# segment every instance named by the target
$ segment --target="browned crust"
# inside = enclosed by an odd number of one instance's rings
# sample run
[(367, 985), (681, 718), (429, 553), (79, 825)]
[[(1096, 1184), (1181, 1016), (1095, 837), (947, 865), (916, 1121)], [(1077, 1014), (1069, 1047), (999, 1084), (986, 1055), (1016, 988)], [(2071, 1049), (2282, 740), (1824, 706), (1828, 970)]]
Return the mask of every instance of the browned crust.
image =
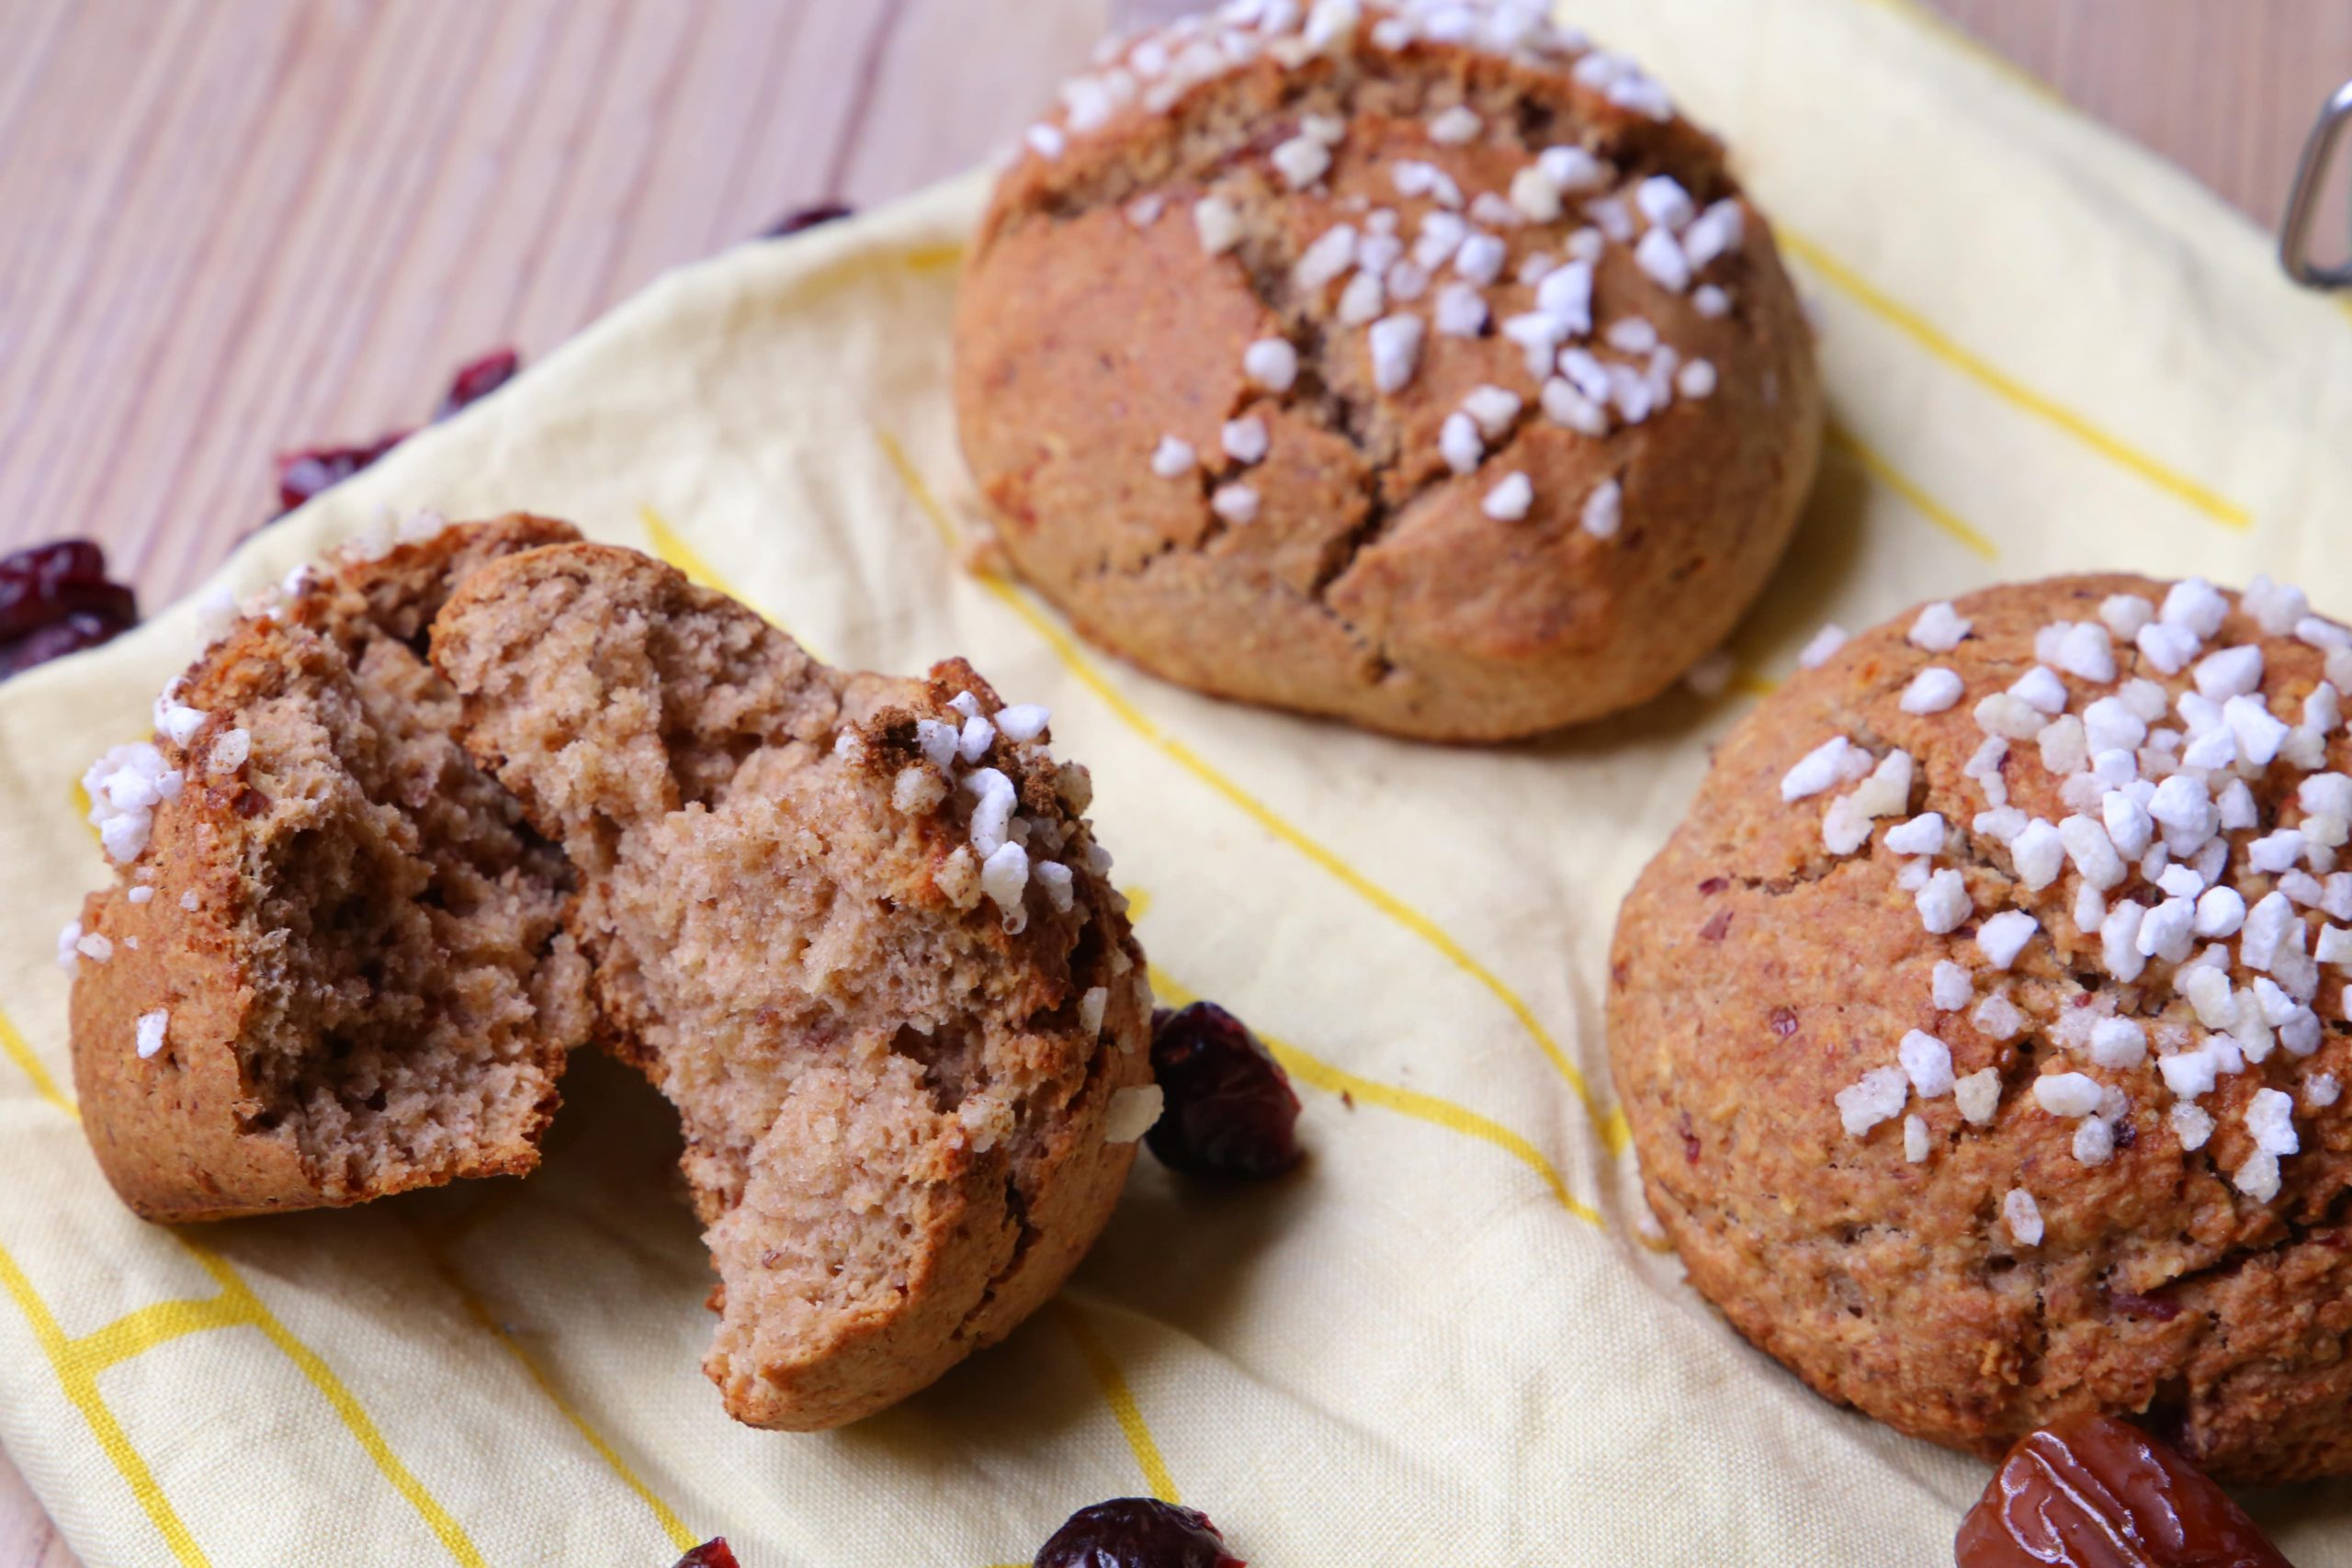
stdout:
[[(1784, 806), (1778, 781), (1797, 759), (1834, 733), (1912, 752), (1921, 768), (1909, 811), (1939, 810), (1963, 833), (1984, 800), (1959, 771), (1981, 740), (1970, 707), (2032, 666), (2034, 631), (2050, 621), (2089, 619), (2110, 592), (2162, 597), (2165, 584), (2104, 575), (1994, 588), (1957, 602), (1974, 635), (1951, 654), (1928, 654), (1905, 641), (1910, 613), (1869, 632), (1759, 705), (1723, 745), (1689, 815), (1624, 902), (1614, 941), (1607, 1016), (1611, 1060), (1651, 1205), (1701, 1290), (1743, 1334), (1824, 1393), (1914, 1436), (1991, 1457), (2039, 1425), (2087, 1409), (2146, 1416), (2220, 1479), (2263, 1484), (2352, 1472), (2352, 1238), (2343, 1198), (2352, 1179), (2352, 1115), (2298, 1107), (2304, 1152), (2283, 1162), (2285, 1191), (2267, 1206), (2235, 1192), (2227, 1176), (2253, 1149), (2240, 1119), (2254, 1089), (2324, 1070), (2352, 1082), (2341, 976), (2329, 971), (2315, 1005), (2329, 1032), (2307, 1065), (2280, 1053), (2204, 1099), (2220, 1125), (2203, 1150), (2185, 1152), (2165, 1122), (2166, 1093), (2134, 1095), (2131, 1144), (2104, 1167), (2083, 1167), (2070, 1154), (2071, 1125), (2037, 1111), (2025, 1091), (2052, 1047), (2038, 1033), (2100, 967), (2097, 942), (2078, 937), (2064, 907), (2076, 882), (2071, 872), (2040, 895), (2014, 883), (2003, 845), (1984, 839), (1938, 863), (1962, 866), (1980, 916), (2019, 906), (2042, 920), (2009, 987), (2032, 1027), (2005, 1045), (1929, 1002), (1931, 966), (1947, 956), (1973, 965), (1973, 924), (1948, 937), (1928, 935), (1883, 841), (1843, 860), (1823, 851), (1822, 797)], [(1891, 1065), (1898, 1038), (1914, 1028), (1947, 1041), (1959, 1074), (1999, 1068), (2004, 1100), (1991, 1126), (1963, 1127), (1951, 1099), (1913, 1101), (1933, 1138), (1928, 1163), (1907, 1164), (1897, 1123), (1847, 1137), (1833, 1100), (1866, 1069)], [(2272, 706), (2287, 712), (2324, 677), (2320, 652), (2233, 614), (2211, 646), (2260, 642)], [(1900, 712), (1901, 691), (1928, 663), (1955, 668), (1970, 687), (1959, 706), (1928, 717)], [(1997, 1234), (2001, 1197), (2018, 1185), (2036, 1194), (2049, 1230), (2041, 1247), (2013, 1249)], [(2013, 803), (2052, 822), (2066, 814), (2051, 778), (2029, 754), (2007, 770)], [(2341, 730), (2329, 739), (2328, 766), (2344, 770), (2352, 744)], [(2284, 768), (2256, 785), (2268, 823)], [(2119, 646), (2121, 678), (2156, 674)]]
[[(1540, 146), (1581, 135), (1633, 179), (1671, 172), (1702, 202), (1740, 195), (1713, 141), (1679, 118), (1662, 124), (1615, 107), (1559, 72), (1429, 41), (1391, 57), (1361, 41), (1351, 55), (1284, 72), (1267, 60), (1192, 90), (1165, 118), (1133, 107), (1056, 160), (1023, 158), (1001, 181), (981, 226), (956, 303), (955, 389), (964, 450), (1011, 560), (1091, 638), (1160, 676), (1223, 696), (1323, 715), (1414, 739), (1505, 739), (1599, 716), (1652, 697), (1727, 635), (1786, 547), (1816, 461), (1822, 408), (1809, 332), (1764, 220), (1749, 204), (1740, 252), (1716, 265), (1736, 308), (1715, 321), (1642, 278), (1624, 246), (1610, 246), (1598, 282), (1599, 320), (1641, 313), (1673, 344), (1718, 367), (1718, 391), (1596, 441), (1543, 420), (1520, 349), (1501, 338), (1429, 338), (1421, 372), (1399, 395), (1373, 389), (1357, 330), (1332, 324), (1324, 303), (1297, 298), (1289, 265), (1356, 197), (1414, 218), (1428, 203), (1398, 199), (1385, 172), (1396, 156), (1435, 162), (1470, 188), (1495, 188), (1525, 156), (1488, 144), (1444, 147), (1429, 141), (1419, 110), (1426, 102), (1470, 101)], [(1246, 475), (1263, 501), (1258, 522), (1229, 528), (1208, 510), (1209, 488), (1155, 478), (1146, 459), (1163, 433), (1215, 454), (1219, 423), (1247, 411), (1268, 419), (1272, 456)], [(1435, 456), (1439, 424), (1480, 383), (1519, 391), (1530, 407), (1506, 447), (1469, 477), (1452, 477)], [(1270, 189), (1262, 154), (1308, 111), (1345, 112), (1351, 124), (1323, 195)], [(1243, 347), (1270, 334), (1299, 342), (1306, 371), (1293, 393), (1270, 397), (1244, 381)], [(1234, 256), (1207, 257), (1194, 236), (1190, 204), (1212, 186), (1242, 208), (1248, 236)], [(1577, 526), (1581, 498), (1611, 476), (1623, 482), (1625, 532), (1599, 541)], [(1522, 523), (1496, 523), (1479, 510), (1487, 490), (1512, 468), (1534, 481), (1538, 509)], [(1168, 215), (1140, 230), (1123, 216), (1123, 203), (1148, 192), (1167, 198)], [(1531, 306), (1532, 289), (1505, 283), (1487, 290), (1496, 321)], [(1511, 237), (1511, 265), (1540, 245)]]
[[(83, 904), (82, 925), (114, 941), (112, 959), (77, 964), (71, 999), (71, 1039), (82, 1123), (103, 1172), (128, 1206), (149, 1220), (185, 1222), (367, 1201), (396, 1189), (352, 1184), (308, 1169), (288, 1128), (257, 1125), (263, 1108), (242, 1066), (255, 998), (250, 970), (256, 933), (241, 917), (254, 897), (243, 873), (252, 820), (239, 809), (243, 784), (200, 782), (193, 770), (185, 794), (158, 807), (149, 849)], [(333, 679), (345, 668), (334, 638), (374, 609), (394, 636), (415, 637), (440, 600), (434, 587), (501, 553), (578, 536), (567, 524), (518, 514), (397, 547), (377, 562), (344, 561), (313, 577), (277, 618), (243, 617), (188, 669), (183, 700), (211, 716), (185, 749), (155, 737), (172, 766), (186, 767), (258, 700)], [(562, 1050), (554, 1046), (537, 1060), (549, 1084), (527, 1138), (476, 1150), (450, 1177), (524, 1174), (537, 1164), (537, 1140), (557, 1105)], [(143, 1061), (132, 1048), (137, 1018), (160, 1008), (170, 1013), (165, 1047)], [(150, 872), (151, 901), (130, 903), (134, 870)]]
[[(572, 930), (595, 967), (596, 994), (616, 1050), (678, 1103), (689, 1144), (683, 1162), (719, 1269), (730, 1224), (759, 1224), (764, 1192), (825, 1187), (857, 1109), (837, 1108), (827, 1139), (745, 1171), (714, 1130), (720, 1112), (675, 1083), (657, 1038), (673, 1023), (650, 998), (599, 879), (643, 851), (642, 834), (717, 804), (726, 780), (696, 777), (680, 759), (700, 743), (730, 760), (824, 756), (845, 728), (866, 738), (861, 768), (884, 793), (912, 743), (913, 721), (966, 691), (995, 707), (994, 693), (960, 660), (941, 664), (927, 682), (835, 671), (747, 609), (635, 551), (582, 543), (518, 555), (469, 579), (437, 624), (434, 657), (467, 703), (466, 743), (514, 793), (541, 831), (563, 840), (587, 875)], [(1038, 1077), (1037, 1112), (992, 1147), (934, 1144), (896, 1178), (919, 1192), (903, 1287), (888, 1304), (836, 1311), (781, 1353), (757, 1354), (759, 1300), (722, 1283), (710, 1297), (724, 1321), (705, 1369), (737, 1421), (791, 1431), (831, 1428), (880, 1410), (925, 1386), (973, 1350), (1001, 1339), (1057, 1290), (1109, 1218), (1136, 1151), (1102, 1141), (1105, 1109), (1116, 1089), (1149, 1082), (1148, 1006), (1134, 984), (1143, 964), (1114, 891), (1098, 874), (1083, 872), (1071, 915), (1035, 910), (1027, 931), (1006, 934), (992, 916), (965, 917), (989, 956), (975, 976), (981, 992), (1028, 1021), (1008, 1055)], [(597, 639), (582, 681), (539, 687), (508, 653), (507, 616), (528, 613), (563, 623), (616, 614), (728, 649), (728, 712), (697, 713), (662, 699), (663, 761), (634, 755), (650, 739), (636, 721), (643, 671), (629, 638)], [(888, 899), (908, 923), (957, 919), (932, 874), (963, 840), (938, 822), (919, 827), (924, 848)], [(1008, 755), (1001, 759), (1029, 809), (1056, 809), (1049, 772), (1023, 769)], [(1100, 1040), (1078, 1028), (1079, 998), (1094, 984), (1110, 993)], [(559, 759), (539, 769), (541, 734), (565, 737)], [(810, 823), (819, 834), (857, 831), (854, 822)], [(1074, 931), (1095, 931), (1071, 953)]]

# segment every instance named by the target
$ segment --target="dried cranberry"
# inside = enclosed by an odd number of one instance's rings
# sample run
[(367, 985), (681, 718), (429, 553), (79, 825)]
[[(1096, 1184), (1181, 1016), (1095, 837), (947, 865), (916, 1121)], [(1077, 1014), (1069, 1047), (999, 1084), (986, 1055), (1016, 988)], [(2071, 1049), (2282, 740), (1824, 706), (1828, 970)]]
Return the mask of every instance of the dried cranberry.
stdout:
[(1300, 1103), (1281, 1066), (1239, 1020), (1214, 1003), (1196, 1002), (1172, 1013), (1156, 1014), (1151, 1055), (1154, 1077), (1166, 1096), (1163, 1113), (1146, 1137), (1154, 1154), (1169, 1167), (1202, 1176), (1268, 1178), (1292, 1169), (1304, 1156), (1295, 1134)]
[(0, 648), (0, 680), (58, 658), (107, 642), (129, 629), (135, 620), (116, 620), (88, 612), (77, 612)]
[(785, 238), (821, 225), (850, 217), (854, 210), (849, 205), (837, 202), (824, 202), (789, 211), (761, 231), (759, 237), (766, 239)]
[(2106, 1298), (2111, 1309), (2126, 1316), (2159, 1322), (2169, 1322), (2178, 1317), (2183, 1310), (2179, 1303), (2166, 1298), (2147, 1296), (2132, 1292), (2109, 1291)]
[(1702, 940), (1711, 942), (1721, 942), (1727, 933), (1732, 922), (1733, 916), (1731, 909), (1719, 910), (1705, 922), (1699, 933)]
[(276, 459), (281, 516), (373, 464), (406, 438), (410, 432), (399, 431), (365, 445), (317, 447), (279, 454)]
[(435, 422), (445, 420), (503, 387), (518, 372), (520, 362), (518, 352), (508, 346), (485, 355), (459, 367), (433, 417)]
[(2215, 1484), (2176, 1452), (2138, 1428), (2113, 1417), (2091, 1414), (2066, 1418), (2023, 1439), (2012, 1450), (1957, 1533), (1954, 1560), (1962, 1568), (2290, 1568), (2249, 1517)]
[(0, 558), (0, 679), (66, 654), (106, 642), (139, 622), (135, 596), (129, 587), (107, 581), (103, 549), (88, 540), (70, 539), (40, 544)]
[(693, 1548), (679, 1559), (673, 1568), (739, 1568), (738, 1561), (724, 1538), (716, 1538)]
[[(375, 463), (414, 432), (398, 429), (366, 444), (311, 447), (281, 454), (276, 458), (280, 513), (284, 514)], [(520, 355), (509, 346), (481, 355), (459, 367), (432, 417), (435, 422), (446, 419), (502, 387), (518, 372)]]
[(1034, 1559), (1033, 1568), (1247, 1568), (1243, 1561), (1226, 1551), (1223, 1537), (1204, 1513), (1148, 1497), (1114, 1499), (1079, 1510), (1046, 1541)]

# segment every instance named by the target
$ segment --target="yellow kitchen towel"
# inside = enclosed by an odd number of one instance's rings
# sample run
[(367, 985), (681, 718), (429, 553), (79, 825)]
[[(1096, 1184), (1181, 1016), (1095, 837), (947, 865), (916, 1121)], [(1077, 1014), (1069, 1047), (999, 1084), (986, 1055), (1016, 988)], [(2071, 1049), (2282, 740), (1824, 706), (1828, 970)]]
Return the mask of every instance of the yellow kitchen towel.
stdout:
[[(946, 395), (949, 308), (980, 176), (795, 242), (744, 246), (665, 278), (501, 393), (248, 544), (218, 580), (246, 592), (355, 532), (382, 505), (469, 516), (529, 507), (662, 555), (751, 602), (831, 660), (905, 672), (964, 653), (1011, 697), (1050, 705), (1059, 750), (1092, 764), (1099, 820), (1166, 998), (1215, 997), (1268, 1034), (1301, 1089), (1311, 1162), (1286, 1183), (1205, 1192), (1144, 1159), (1107, 1234), (1056, 1304), (919, 1398), (839, 1434), (768, 1435), (730, 1425), (700, 1372), (709, 1275), (676, 1182), (668, 1109), (607, 1061), (578, 1063), (542, 1173), (337, 1212), (170, 1231), (133, 1221), (104, 1185), (75, 1125), (54, 933), (105, 872), (73, 792), (93, 753), (146, 731), (152, 697), (193, 650), (197, 614), (182, 605), (117, 643), (0, 688), (0, 1438), (91, 1568), (167, 1563), (663, 1564), (690, 1540), (725, 1531), (749, 1568), (1017, 1563), (1076, 1506), (1146, 1491), (1205, 1507), (1257, 1563), (1938, 1563), (1987, 1470), (1830, 1408), (1733, 1336), (1653, 1245), (1605, 1067), (1600, 1004), (1615, 906), (1690, 797), (1716, 739), (1826, 619), (1857, 626), (1980, 582), (2096, 567), (2300, 581), (2327, 612), (2352, 615), (2352, 316), (2281, 281), (2261, 236), (2174, 174), (2072, 116), (1899, 0), (1579, 0), (1572, 18), (1645, 60), (1732, 143), (1819, 314), (1834, 426), (1826, 468), (1794, 551), (1733, 645), (1740, 677), (1718, 698), (1682, 694), (1550, 742), (1483, 751), (1418, 747), (1193, 696), (1105, 658), (1019, 584), (961, 570), (970, 515)], [(2297, 1562), (2352, 1565), (2352, 1502), (2340, 1485), (2256, 1500)]]

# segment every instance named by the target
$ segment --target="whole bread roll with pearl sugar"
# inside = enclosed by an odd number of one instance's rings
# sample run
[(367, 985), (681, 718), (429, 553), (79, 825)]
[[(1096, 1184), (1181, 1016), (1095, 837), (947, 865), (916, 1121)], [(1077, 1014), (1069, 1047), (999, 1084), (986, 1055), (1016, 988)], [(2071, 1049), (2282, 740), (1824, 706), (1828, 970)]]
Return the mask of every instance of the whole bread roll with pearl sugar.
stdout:
[(1611, 1056), (1652, 1207), (1700, 1288), (1742, 1333), (1826, 1393), (1918, 1437), (1991, 1456), (2052, 1419), (2091, 1409), (2145, 1419), (2216, 1477), (2250, 1485), (2352, 1472), (2352, 1115), (2341, 1098), (2352, 1067), (2344, 983), (2352, 954), (2352, 753), (2340, 694), (2352, 687), (2352, 633), (2311, 614), (2302, 593), (2260, 579), (2243, 594), (2126, 577), (2077, 577), (1996, 588), (1907, 615), (1851, 640), (1760, 705), (1723, 746), (1688, 818), (1624, 903), (1608, 992)]
[(963, 446), (1011, 562), (1093, 639), (1166, 678), (1212, 693), (1434, 740), (1500, 740), (1600, 716), (1654, 696), (1720, 642), (1763, 584), (1787, 543), (1816, 459), (1822, 408), (1809, 332), (1762, 219), (1726, 171), (1723, 153), (1635, 64), (1551, 26), (1537, 5), (1247, 1), (1104, 50), (1051, 117), (1032, 127), (983, 220), (957, 304), (955, 384)]
[(722, 1318), (705, 1368), (739, 1421), (789, 1429), (830, 1428), (887, 1406), (1009, 1332), (1057, 1289), (1106, 1221), (1158, 1102), (1147, 1047), (1151, 1006), (1142, 959), (1083, 812), (1091, 797), (1085, 769), (1053, 758), (1043, 709), (1006, 705), (960, 660), (913, 681), (831, 669), (743, 606), (636, 552), (582, 543), (515, 555), (468, 578), (434, 623), (432, 658), (462, 700), (461, 735), (470, 755), (568, 854), (580, 890), (571, 926), (590, 965), (604, 1035), (678, 1107), (687, 1140), (683, 1163), (721, 1282), (711, 1301)]

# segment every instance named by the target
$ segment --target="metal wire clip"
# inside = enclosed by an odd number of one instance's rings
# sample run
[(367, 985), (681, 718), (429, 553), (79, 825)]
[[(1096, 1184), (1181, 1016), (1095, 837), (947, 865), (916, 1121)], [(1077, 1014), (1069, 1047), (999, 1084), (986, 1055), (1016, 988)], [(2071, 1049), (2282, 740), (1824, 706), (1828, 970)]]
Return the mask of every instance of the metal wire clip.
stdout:
[(2280, 262), (2291, 279), (2303, 286), (2322, 289), (2352, 288), (2352, 260), (2331, 266), (2320, 265), (2311, 254), (2310, 243), (2335, 155), (2352, 123), (2352, 82), (2347, 82), (2332, 96), (2309, 136), (2301, 154), (2280, 232)]

